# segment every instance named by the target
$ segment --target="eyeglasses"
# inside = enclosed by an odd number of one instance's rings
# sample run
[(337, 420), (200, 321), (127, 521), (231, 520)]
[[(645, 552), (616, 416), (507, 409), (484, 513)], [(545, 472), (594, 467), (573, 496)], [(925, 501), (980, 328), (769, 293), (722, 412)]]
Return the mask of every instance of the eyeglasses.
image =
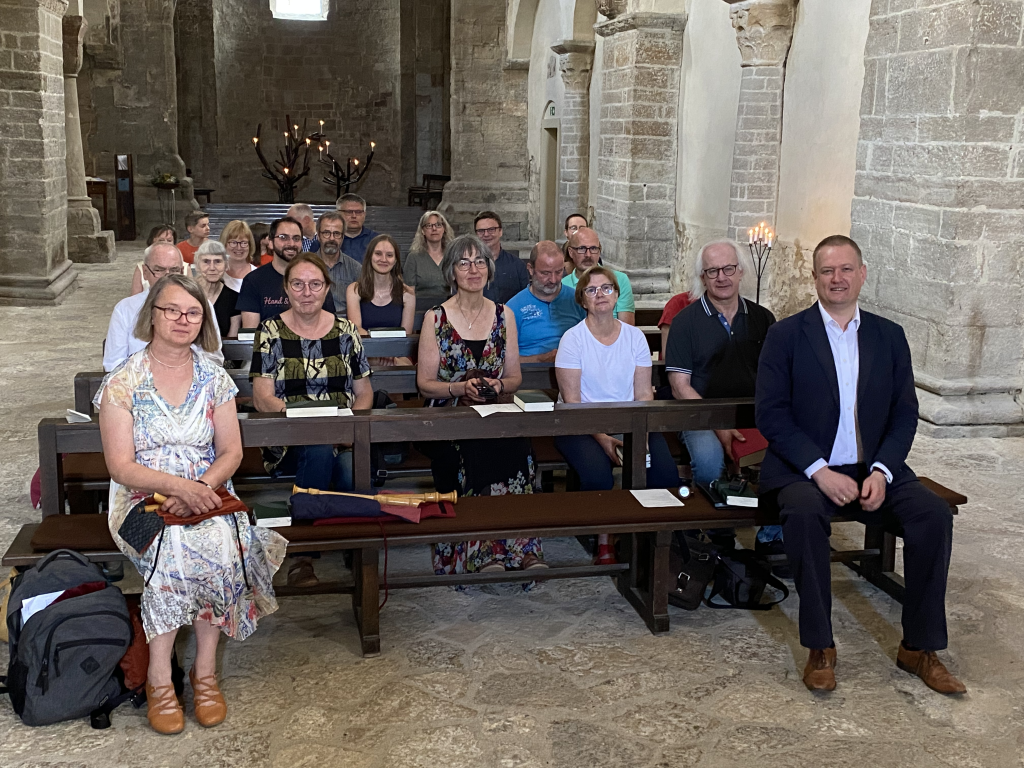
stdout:
[(710, 279), (716, 279), (720, 272), (726, 276), (731, 276), (735, 274), (738, 268), (738, 264), (731, 264), (733, 265), (728, 265), (718, 268), (710, 268), (703, 270), (702, 274), (703, 274)]
[(495, 226), (496, 227), (480, 228), (476, 229), (475, 231), (478, 236), (488, 236), (496, 233), (501, 230), (501, 227)]
[(443, 230), (444, 226), (442, 223), (437, 222), (433, 223), (424, 224), (423, 229), (428, 230), (435, 230), (433, 229)]
[(302, 235), (291, 236), (284, 234), (277, 234), (274, 238), (282, 242), (302, 242)]
[(321, 280), (313, 280), (306, 282), (297, 279), (289, 281), (289, 288), (296, 293), (303, 293), (307, 287), (311, 293), (317, 293), (324, 289), (325, 285), (325, 282)]
[(169, 268), (160, 268), (154, 269), (145, 263), (144, 266), (152, 275), (158, 279), (168, 274), (182, 274), (182, 270), (181, 266), (177, 266)]
[(571, 248), (580, 256), (585, 256), (589, 253), (599, 257), (602, 251), (601, 246), (579, 246)]
[(339, 212), (344, 215), (348, 216), (357, 215), (365, 215), (365, 210), (361, 209), (341, 209)]
[(162, 307), (154, 305), (154, 309), (161, 310), (169, 321), (176, 322), (183, 314), (189, 324), (198, 324), (202, 322), (204, 315), (203, 311), (199, 309), (190, 309), (186, 313), (174, 307)]
[(614, 286), (610, 283), (606, 283), (598, 286), (589, 286), (584, 289), (584, 294), (591, 298), (595, 297), (600, 293), (601, 295), (608, 296), (612, 295), (615, 291)]
[(487, 269), (487, 260), (481, 257), (472, 260), (463, 258), (456, 263), (456, 269), (461, 272), (467, 272), (472, 267), (482, 271)]
[(344, 233), (342, 231), (325, 229), (320, 232), (319, 236), (321, 240), (334, 239), (341, 239), (344, 237)]
[(243, 248), (248, 249), (249, 245), (249, 241), (245, 240), (232, 240), (227, 243), (228, 247), (238, 249)]

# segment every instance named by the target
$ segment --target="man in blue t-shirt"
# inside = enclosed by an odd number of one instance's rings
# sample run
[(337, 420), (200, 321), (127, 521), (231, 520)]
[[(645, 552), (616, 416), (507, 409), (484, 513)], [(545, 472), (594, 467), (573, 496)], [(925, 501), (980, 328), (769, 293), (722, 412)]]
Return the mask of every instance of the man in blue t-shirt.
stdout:
[(518, 293), (505, 304), (515, 315), (521, 363), (554, 362), (560, 340), (563, 334), (585, 318), (585, 311), (575, 302), (575, 290), (562, 283), (563, 267), (563, 257), (561, 249), (553, 241), (541, 241), (532, 249), (527, 267), (531, 278), (529, 286)]

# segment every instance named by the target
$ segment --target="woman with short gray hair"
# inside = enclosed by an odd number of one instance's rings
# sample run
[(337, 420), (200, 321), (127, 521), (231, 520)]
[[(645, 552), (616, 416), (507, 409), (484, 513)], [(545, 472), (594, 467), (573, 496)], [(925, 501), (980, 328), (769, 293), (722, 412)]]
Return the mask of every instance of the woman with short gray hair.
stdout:
[(193, 267), (196, 273), (196, 280), (202, 288), (214, 311), (215, 319), (222, 337), (236, 337), (241, 326), (241, 314), (235, 310), (239, 293), (226, 285), (224, 281), (227, 265), (228, 253), (224, 245), (218, 241), (210, 239), (201, 244), (195, 254)]
[[(516, 391), (522, 382), (514, 312), (482, 295), (485, 287), (494, 274), (494, 261), (489, 250), (477, 236), (467, 235), (456, 238), (447, 248), (441, 263), (442, 274), (455, 295), (425, 313), (420, 335), (417, 385), (432, 406), (470, 405), (493, 402)], [(467, 440), (418, 444), (419, 449), (429, 457), (436, 489), (441, 492), (459, 491), (460, 495), (497, 495), (534, 493), (536, 475), (529, 442), (526, 438)], [(433, 558), (435, 574), (446, 574), (544, 568), (540, 539), (534, 538), (437, 543)]]

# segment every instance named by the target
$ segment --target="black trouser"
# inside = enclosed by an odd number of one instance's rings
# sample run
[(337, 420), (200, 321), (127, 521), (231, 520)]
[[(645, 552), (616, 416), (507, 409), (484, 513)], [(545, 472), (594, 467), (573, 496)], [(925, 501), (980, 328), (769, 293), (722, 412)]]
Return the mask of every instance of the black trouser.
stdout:
[[(946, 502), (915, 480), (886, 487), (886, 497), (881, 507), (873, 514), (862, 510), (858, 501), (839, 508), (811, 480), (796, 482), (780, 490), (777, 495), (786, 553), (791, 565), (799, 600), (799, 628), (801, 645), (814, 650), (832, 645), (830, 545), (831, 518), (838, 513), (868, 524), (898, 523), (903, 530), (906, 591), (902, 615), (902, 622), (905, 644), (919, 649), (931, 651), (946, 649), (947, 645), (945, 595), (952, 536), (952, 514)], [(855, 479), (860, 484), (867, 475), (864, 465), (830, 467)]]

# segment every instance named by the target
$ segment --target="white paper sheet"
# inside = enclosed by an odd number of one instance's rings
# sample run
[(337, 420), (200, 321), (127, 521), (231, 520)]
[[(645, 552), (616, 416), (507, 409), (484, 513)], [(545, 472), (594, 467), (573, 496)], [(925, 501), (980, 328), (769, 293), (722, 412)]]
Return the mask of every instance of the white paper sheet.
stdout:
[(483, 417), (496, 413), (504, 412), (515, 413), (522, 413), (522, 411), (516, 404), (493, 404), (491, 405), (476, 405), (470, 406), (475, 410)]
[(67, 409), (67, 413), (66, 418), (68, 423), (88, 423), (92, 421), (91, 417), (87, 415), (71, 409)]
[(684, 506), (683, 502), (677, 497), (669, 491), (664, 489), (652, 489), (648, 490), (632, 490), (631, 493), (643, 507), (680, 507)]
[(54, 592), (46, 593), (27, 598), (22, 601), (22, 627), (26, 624), (29, 618), (36, 613), (45, 609), (63, 594), (64, 590), (60, 590)]

